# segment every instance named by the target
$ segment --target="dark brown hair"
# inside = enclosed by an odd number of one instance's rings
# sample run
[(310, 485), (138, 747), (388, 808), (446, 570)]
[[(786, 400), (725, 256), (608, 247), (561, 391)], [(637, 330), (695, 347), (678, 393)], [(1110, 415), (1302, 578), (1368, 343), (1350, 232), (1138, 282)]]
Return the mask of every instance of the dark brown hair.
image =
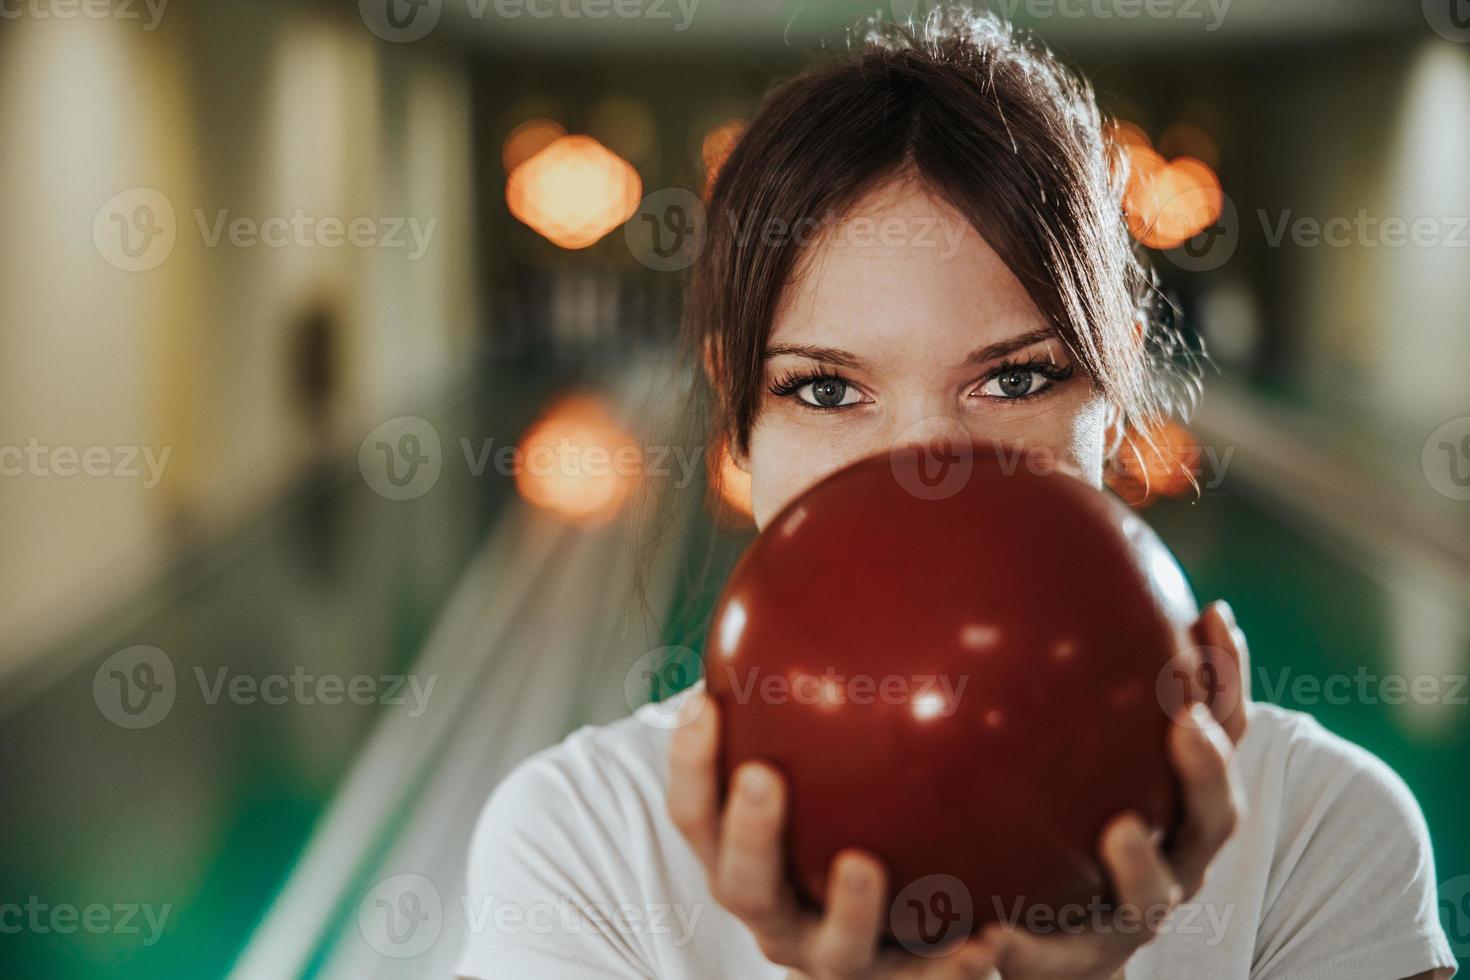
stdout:
[(743, 452), (762, 397), (762, 356), (785, 286), (800, 269), (800, 235), (752, 239), (750, 228), (797, 228), (849, 210), (865, 193), (890, 180), (914, 180), (946, 201), (969, 220), (1016, 276), (1101, 393), (1121, 411), (1128, 432), (1144, 438), (1168, 417), (1192, 408), (1198, 383), (1197, 361), (1182, 348), (1171, 324), (1158, 316), (1159, 296), (1130, 239), (1122, 209), (1127, 159), (1110, 138), (1088, 83), (993, 14), (939, 9), (918, 26), (876, 25), (853, 49), (771, 89), (708, 193), (706, 244), (694, 267), (685, 305), (685, 341), (707, 370), (711, 434)]

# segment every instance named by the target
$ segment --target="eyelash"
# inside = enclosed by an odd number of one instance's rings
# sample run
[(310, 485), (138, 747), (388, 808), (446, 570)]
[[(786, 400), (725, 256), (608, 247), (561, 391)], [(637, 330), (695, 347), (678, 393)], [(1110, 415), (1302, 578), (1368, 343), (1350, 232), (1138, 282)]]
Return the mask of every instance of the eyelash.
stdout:
[[(1072, 365), (1061, 367), (1048, 360), (1030, 359), (1023, 361), (1006, 361), (990, 370), (977, 383), (981, 386), (999, 376), (1016, 371), (1034, 372), (1049, 380), (1045, 386), (1024, 395), (993, 400), (1015, 403), (1026, 401), (1048, 393), (1059, 382), (1068, 380), (1075, 373)], [(798, 369), (789, 372), (773, 380), (768, 389), (776, 397), (791, 397), (808, 384), (821, 381), (840, 381), (852, 387), (858, 387), (838, 371), (821, 369)], [(858, 405), (832, 406), (812, 405), (798, 399), (803, 407), (822, 412), (842, 411)]]
[(1025, 361), (1006, 361), (994, 368), (981, 379), (982, 385), (1004, 374), (1020, 371), (1037, 373), (1049, 382), (1036, 390), (1023, 395), (999, 400), (1011, 403), (1025, 401), (1046, 394), (1059, 382), (1065, 381), (1074, 375), (1074, 365), (1059, 366), (1049, 360), (1030, 359)]
[[(819, 369), (801, 369), (791, 371), (773, 380), (768, 389), (773, 395), (780, 397), (790, 397), (808, 384), (820, 381), (836, 380), (853, 387), (858, 387), (839, 372)], [(817, 406), (802, 402), (803, 407), (821, 411), (835, 411), (856, 406)]]

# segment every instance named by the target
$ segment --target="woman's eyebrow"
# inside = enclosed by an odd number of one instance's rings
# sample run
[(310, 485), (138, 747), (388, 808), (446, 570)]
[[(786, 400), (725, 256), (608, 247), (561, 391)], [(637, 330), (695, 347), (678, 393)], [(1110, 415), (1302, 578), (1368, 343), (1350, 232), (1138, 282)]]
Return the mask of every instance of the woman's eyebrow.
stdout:
[(974, 366), (999, 359), (1040, 342), (1058, 338), (1055, 329), (1048, 327), (1042, 327), (976, 349), (967, 356), (964, 362), (966, 366)]
[(766, 347), (762, 360), (766, 360), (785, 355), (796, 356), (858, 370), (867, 370), (869, 366), (867, 361), (852, 353), (836, 348), (797, 344), (773, 344)]
[[(763, 361), (782, 356), (796, 356), (857, 370), (868, 370), (869, 364), (863, 358), (838, 348), (800, 344), (771, 344), (764, 350)], [(1042, 327), (976, 349), (965, 358), (964, 366), (972, 366), (999, 359), (1037, 343), (1058, 338), (1056, 331), (1050, 327)]]

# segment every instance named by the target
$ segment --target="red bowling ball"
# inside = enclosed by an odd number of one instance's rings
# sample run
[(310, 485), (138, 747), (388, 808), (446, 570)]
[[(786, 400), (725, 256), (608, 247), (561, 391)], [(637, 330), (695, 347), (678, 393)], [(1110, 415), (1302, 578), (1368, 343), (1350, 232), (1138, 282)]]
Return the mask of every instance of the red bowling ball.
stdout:
[(1175, 670), (1197, 611), (1181, 571), (1150, 529), (1126, 506), (1037, 456), (1004, 445), (977, 445), (969, 452), (938, 458), (914, 447), (862, 460), (820, 481), (773, 518), (735, 567), (714, 613), (705, 653), (706, 687), (721, 709), (723, 775), (749, 759), (770, 762), (787, 777), (790, 872), (797, 894), (819, 906), (830, 861), (846, 847), (874, 853), (889, 870), (890, 935), (908, 945), (958, 937), (985, 923), (1098, 906), (1110, 893), (1096, 850), (1109, 819), (1129, 809), (1165, 832), (1176, 825), (1180, 806), (1166, 750), (1166, 735), (1185, 693)]

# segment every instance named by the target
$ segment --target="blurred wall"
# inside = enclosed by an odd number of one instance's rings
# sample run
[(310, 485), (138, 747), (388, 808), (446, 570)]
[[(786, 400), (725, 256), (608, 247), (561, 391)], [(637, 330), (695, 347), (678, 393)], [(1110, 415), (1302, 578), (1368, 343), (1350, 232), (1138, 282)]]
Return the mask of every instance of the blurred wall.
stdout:
[(140, 4), (141, 18), (13, 18), (0, 26), (0, 444), (0, 674), (101, 608), (147, 582), (179, 548), (241, 520), (290, 485), (315, 458), (347, 451), (378, 421), (433, 399), (457, 373), (476, 329), (468, 70), (451, 47), (385, 44), (346, 8), (333, 13), (293, 4), (201, 1), (167, 6), (155, 25)]

